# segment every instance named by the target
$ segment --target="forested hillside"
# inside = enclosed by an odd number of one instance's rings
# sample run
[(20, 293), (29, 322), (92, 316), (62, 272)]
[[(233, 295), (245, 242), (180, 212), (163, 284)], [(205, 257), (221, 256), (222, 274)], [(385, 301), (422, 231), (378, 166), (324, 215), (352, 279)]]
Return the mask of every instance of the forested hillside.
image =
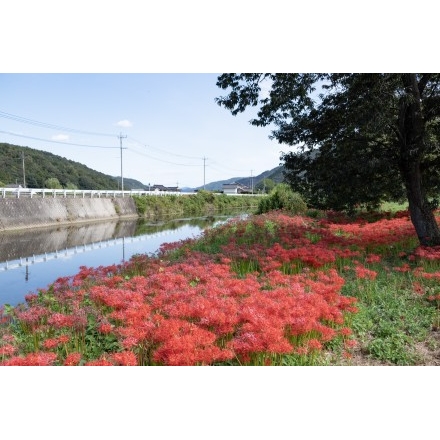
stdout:
[[(256, 176), (250, 177), (236, 177), (225, 180), (213, 182), (205, 185), (206, 190), (214, 191), (218, 191), (222, 190), (222, 185), (229, 183), (237, 183), (251, 187), (252, 183), (255, 189), (260, 183), (261, 187), (264, 179), (269, 179), (274, 181), (274, 183), (280, 183), (284, 180), (283, 173), (283, 166), (279, 166), (275, 168), (264, 172)], [(203, 189), (203, 186), (202, 186), (196, 189)]]
[[(106, 189), (118, 189), (119, 185), (118, 178), (95, 171), (80, 163), (46, 152), (34, 149), (4, 143), (0, 143), (0, 186), (11, 184), (19, 184), (23, 186), (25, 181), (25, 186), (29, 188), (42, 188), (47, 187), (48, 179), (53, 183), (55, 178), (62, 188), (103, 190)], [(145, 189), (145, 186), (137, 180), (124, 178), (124, 189)], [(24, 157), (24, 170), (23, 167), (23, 155)]]

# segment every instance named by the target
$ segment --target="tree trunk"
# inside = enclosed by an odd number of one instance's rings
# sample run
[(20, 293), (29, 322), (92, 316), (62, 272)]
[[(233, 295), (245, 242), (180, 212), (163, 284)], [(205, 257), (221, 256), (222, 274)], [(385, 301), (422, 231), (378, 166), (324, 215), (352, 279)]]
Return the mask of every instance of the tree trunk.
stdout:
[(402, 78), (406, 95), (400, 102), (399, 127), (400, 161), (400, 168), (407, 194), (409, 205), (410, 216), (418, 237), (420, 244), (426, 246), (433, 246), (440, 245), (440, 229), (437, 223), (431, 206), (427, 198), (423, 185), (423, 180), (420, 166), (425, 150), (425, 125), (421, 103), (421, 96), (417, 79), (415, 74), (403, 74)]
[(420, 244), (424, 246), (435, 246), (440, 245), (440, 229), (435, 218), (433, 211), (428, 201), (424, 195), (422, 188), (420, 171), (417, 166), (415, 170), (409, 171), (405, 177), (405, 181), (409, 205), (409, 209), (411, 220), (415, 228)]

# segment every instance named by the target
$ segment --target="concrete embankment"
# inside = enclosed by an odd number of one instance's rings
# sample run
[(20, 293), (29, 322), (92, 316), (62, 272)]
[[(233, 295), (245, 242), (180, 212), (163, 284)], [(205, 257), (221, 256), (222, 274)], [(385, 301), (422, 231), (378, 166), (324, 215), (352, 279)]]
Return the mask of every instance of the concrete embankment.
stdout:
[(124, 218), (134, 218), (138, 216), (136, 206), (133, 199), (130, 196), (125, 198), (16, 198), (18, 199), (8, 198), (0, 199), (0, 231), (48, 226), (81, 222), (89, 222), (98, 220), (102, 220)]

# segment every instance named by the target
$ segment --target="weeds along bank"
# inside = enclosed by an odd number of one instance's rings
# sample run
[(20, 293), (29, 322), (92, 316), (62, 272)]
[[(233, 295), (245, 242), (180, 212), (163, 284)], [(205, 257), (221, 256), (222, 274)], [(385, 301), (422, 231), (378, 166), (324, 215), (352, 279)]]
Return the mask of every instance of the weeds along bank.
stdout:
[(256, 211), (262, 196), (237, 196), (221, 194), (217, 194), (206, 191), (199, 191), (198, 193), (189, 195), (140, 196), (133, 196), (139, 216), (149, 218), (168, 216), (205, 215), (211, 215), (217, 213), (229, 212), (237, 210), (241, 210), (247, 212)]
[(25, 304), (0, 310), (0, 365), (351, 365), (423, 365), (438, 362), (439, 346), (434, 336), (439, 327), (440, 279), (440, 248), (420, 248), (407, 212), (365, 219), (348, 219), (342, 215), (322, 212), (313, 217), (274, 211), (234, 220), (205, 231), (202, 237), (164, 245), (157, 256), (137, 255), (124, 264), (93, 269), (85, 267), (75, 276), (59, 279), (46, 289), (27, 295)]

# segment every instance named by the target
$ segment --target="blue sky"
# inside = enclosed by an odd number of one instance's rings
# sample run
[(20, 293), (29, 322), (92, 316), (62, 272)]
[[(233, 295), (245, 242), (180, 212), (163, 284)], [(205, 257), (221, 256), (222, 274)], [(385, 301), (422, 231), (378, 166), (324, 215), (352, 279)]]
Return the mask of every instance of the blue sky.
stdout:
[(81, 163), (95, 170), (114, 176), (121, 174), (121, 155), (119, 134), (122, 134), (122, 173), (125, 178), (134, 178), (145, 184), (162, 184), (166, 186), (195, 187), (214, 181), (238, 177), (254, 176), (279, 165), (280, 150), (285, 151), (289, 148), (269, 139), (270, 129), (253, 127), (249, 123), (253, 113), (245, 113), (235, 117), (215, 103), (214, 99), (225, 92), (216, 86), (217, 73), (115, 73), (2, 73), (0, 77), (0, 141), (47, 151)]
[[(137, 179), (143, 183), (197, 187), (209, 182), (237, 177), (251, 177), (278, 166), (281, 152), (289, 148), (269, 139), (270, 129), (253, 127), (248, 123), (253, 114), (245, 113), (235, 117), (215, 103), (214, 99), (225, 92), (214, 85), (219, 72), (400, 71), (437, 71), (429, 45), (420, 46), (414, 39), (414, 59), (407, 56), (408, 44), (397, 46), (390, 36), (390, 21), (396, 14), (395, 9), (376, 0), (362, 12), (364, 20), (348, 20), (347, 15), (335, 14), (336, 6), (327, 2), (315, 2), (312, 9), (319, 7), (320, 15), (304, 4), (295, 4), (294, 12), (284, 13), (287, 1), (275, 0), (269, 6), (261, 7), (250, 1), (224, 0), (221, 6), (203, 6), (193, 0), (160, 2), (154, 5), (136, 0), (127, 0), (123, 3), (109, 0), (104, 9), (101, 3), (81, 0), (63, 2), (63, 9), (56, 0), (17, 0), (4, 6), (2, 65), (0, 72), (0, 141), (48, 151), (78, 162), (109, 175), (121, 175), (121, 160), (119, 134), (123, 134), (122, 171), (124, 177)], [(424, 17), (424, 32), (435, 36), (435, 13)], [(340, 6), (349, 4), (346, 14), (358, 15), (358, 9), (343, 0), (337, 0)], [(411, 10), (400, 10), (401, 19), (411, 19)], [(23, 119), (45, 123), (45, 127), (24, 123)], [(375, 4), (382, 10), (379, 19), (374, 8)], [(371, 21), (376, 20), (375, 32), (371, 34)], [(100, 137), (83, 132), (109, 134)], [(9, 116), (20, 117), (21, 123)]]

